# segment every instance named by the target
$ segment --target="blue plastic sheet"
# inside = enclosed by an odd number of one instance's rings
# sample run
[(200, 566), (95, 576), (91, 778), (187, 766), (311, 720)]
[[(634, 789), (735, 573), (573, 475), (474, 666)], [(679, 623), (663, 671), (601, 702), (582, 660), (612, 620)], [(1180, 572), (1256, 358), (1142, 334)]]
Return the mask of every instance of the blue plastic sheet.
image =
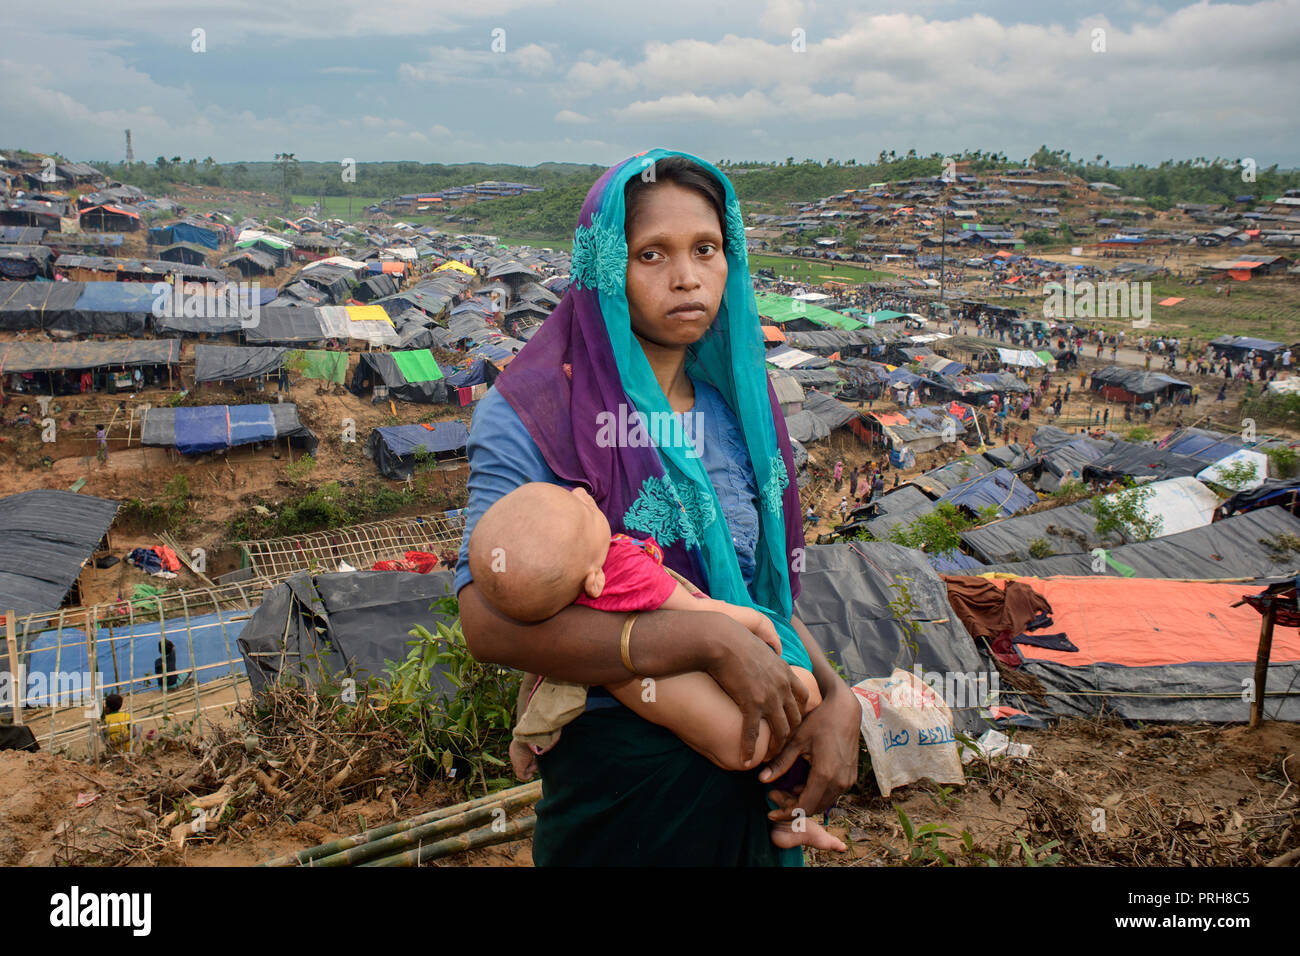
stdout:
[(179, 407), (175, 409), (174, 429), (175, 433), (174, 443), (177, 450), (183, 454), (197, 454), (224, 449), (230, 447), (229, 406)]
[(273, 440), (277, 436), (270, 405), (245, 405), (243, 406), (229, 406), (229, 443), (231, 447), (256, 442)]
[[(160, 690), (154, 664), (162, 655), (162, 637), (173, 642), (177, 671), (196, 669), (192, 679), (202, 684), (246, 673), (236, 641), (251, 614), (243, 609), (165, 620), (165, 626), (156, 621), (99, 628), (96, 641), (97, 669), (108, 686), (99, 696), (113, 691), (126, 697), (130, 689), (139, 692)], [(85, 634), (83, 629), (65, 628), (60, 631), (47, 631), (33, 637), (30, 643), (31, 655), (24, 658), (25, 672), (24, 702), (26, 706), (49, 706), (56, 696), (63, 706), (82, 700), (82, 688), (88, 689), (91, 682)], [(204, 666), (233, 660), (228, 666)]]
[(385, 427), (377, 429), (389, 451), (394, 455), (403, 456), (410, 455), (421, 449), (433, 453), (455, 451), (466, 448), (469, 434), (468, 428), (459, 421), (435, 423), (432, 432), (421, 425), (408, 425)]

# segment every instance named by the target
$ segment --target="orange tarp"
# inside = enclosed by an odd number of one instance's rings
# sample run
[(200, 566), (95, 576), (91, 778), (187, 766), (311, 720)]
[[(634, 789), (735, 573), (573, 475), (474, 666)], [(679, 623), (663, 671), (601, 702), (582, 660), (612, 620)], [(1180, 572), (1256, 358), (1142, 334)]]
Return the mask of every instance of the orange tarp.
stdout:
[(873, 412), (869, 415), (881, 424), (887, 426), (902, 426), (910, 424), (909, 420), (903, 415), (897, 412)]
[[(1162, 666), (1187, 663), (1215, 663), (1255, 661), (1262, 618), (1251, 606), (1231, 607), (1245, 595), (1259, 591), (1259, 585), (1208, 583), (1096, 576), (1017, 579), (1047, 598), (1052, 607), (1053, 633), (1064, 632), (1079, 652), (1065, 652), (1017, 644), (1025, 658), (1075, 667), (1104, 663), (1133, 667)], [(1300, 629), (1277, 627), (1274, 632), (1271, 660), (1276, 663), (1300, 660)]]
[(786, 335), (779, 327), (767, 325), (761, 327), (765, 341), (786, 341)]
[(1182, 297), (1169, 297), (1157, 303), (1162, 306), (1171, 306), (1186, 300)]
[(1249, 281), (1252, 275), (1249, 270), (1239, 270), (1233, 269), (1228, 271), (1228, 275), (1233, 279), (1237, 281)]

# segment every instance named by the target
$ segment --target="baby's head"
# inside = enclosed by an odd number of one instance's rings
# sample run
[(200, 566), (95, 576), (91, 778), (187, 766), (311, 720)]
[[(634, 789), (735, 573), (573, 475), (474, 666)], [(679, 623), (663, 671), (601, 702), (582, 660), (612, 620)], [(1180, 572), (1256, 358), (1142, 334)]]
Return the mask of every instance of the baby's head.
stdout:
[(584, 590), (594, 598), (604, 587), (603, 565), (608, 553), (611, 533), (610, 525), (589, 494), (582, 488), (568, 490), (550, 483), (534, 482), (523, 484), (496, 501), (479, 519), (471, 535), (468, 556), (472, 578), (484, 597), (505, 615), (522, 622), (546, 620), (573, 602)]

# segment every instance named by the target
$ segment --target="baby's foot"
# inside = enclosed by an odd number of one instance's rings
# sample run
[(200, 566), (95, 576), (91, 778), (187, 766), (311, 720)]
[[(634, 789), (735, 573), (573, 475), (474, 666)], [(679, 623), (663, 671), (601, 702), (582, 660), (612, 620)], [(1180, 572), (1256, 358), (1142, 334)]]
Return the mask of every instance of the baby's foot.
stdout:
[(536, 757), (529, 747), (518, 740), (512, 740), (508, 750), (513, 770), (517, 778), (524, 781), (531, 780), (537, 769)]
[(809, 818), (804, 818), (800, 821), (801, 831), (794, 830), (795, 821), (781, 821), (773, 824), (771, 834), (773, 845), (785, 849), (801, 846), (844, 853), (847, 849), (845, 844), (830, 833), (819, 823)]

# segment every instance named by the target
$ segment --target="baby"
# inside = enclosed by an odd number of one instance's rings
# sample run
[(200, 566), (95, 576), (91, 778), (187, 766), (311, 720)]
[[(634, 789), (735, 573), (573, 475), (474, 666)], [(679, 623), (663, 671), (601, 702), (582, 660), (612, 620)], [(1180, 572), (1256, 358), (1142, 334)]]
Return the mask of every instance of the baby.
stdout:
[[(612, 535), (607, 519), (586, 490), (537, 482), (524, 484), (497, 501), (483, 514), (471, 534), (468, 556), (472, 577), (485, 599), (507, 616), (524, 623), (544, 621), (574, 602), (614, 613), (660, 609), (714, 611), (731, 617), (780, 654), (782, 644), (771, 621), (761, 611), (710, 599), (663, 567), (663, 553), (653, 538), (641, 540), (625, 535)], [(642, 680), (634, 677), (606, 687), (617, 700), (645, 719), (669, 729), (693, 749), (724, 770), (748, 771), (775, 756), (769, 726), (761, 721), (755, 755), (747, 762), (741, 756), (742, 713), (736, 704), (708, 674), (693, 672), (655, 680), (650, 702), (643, 699)], [(563, 725), (577, 718), (585, 708), (586, 687), (526, 675), (520, 696), (521, 713), (509, 754), (518, 777), (529, 780), (536, 769), (536, 756), (554, 746)], [(774, 824), (772, 839), (780, 847), (807, 846), (842, 851), (845, 845), (812, 820), (804, 818), (797, 833), (791, 821)], [(816, 682), (809, 670), (799, 667), (792, 668), (809, 692), (805, 713), (822, 702)]]

